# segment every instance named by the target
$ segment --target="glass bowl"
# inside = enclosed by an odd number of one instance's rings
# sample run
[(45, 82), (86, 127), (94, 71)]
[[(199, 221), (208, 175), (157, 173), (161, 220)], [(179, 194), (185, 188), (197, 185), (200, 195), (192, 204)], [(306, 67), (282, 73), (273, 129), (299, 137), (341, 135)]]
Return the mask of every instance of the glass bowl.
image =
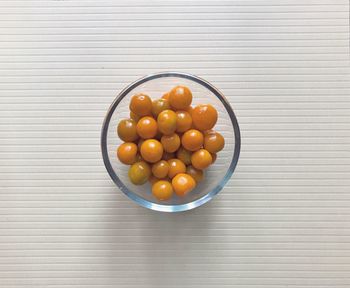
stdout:
[[(101, 146), (104, 163), (111, 178), (120, 190), (139, 205), (154, 210), (166, 212), (178, 212), (192, 209), (201, 205), (212, 199), (224, 186), (232, 175), (237, 164), (240, 152), (240, 132), (238, 123), (234, 113), (230, 105), (226, 99), (216, 88), (206, 81), (196, 76), (185, 73), (173, 72), (165, 72), (151, 75), (138, 80), (127, 87), (119, 94), (111, 105), (104, 120), (101, 136)], [(205, 172), (205, 179), (196, 186), (196, 188), (184, 197), (173, 196), (169, 201), (159, 201), (152, 196), (151, 187), (149, 183), (140, 186), (134, 185), (128, 180), (128, 172), (129, 166), (119, 162), (116, 156), (116, 149), (122, 142), (119, 138), (116, 132), (116, 128), (120, 120), (124, 118), (129, 118), (129, 103), (132, 96), (137, 93), (144, 93), (148, 95), (153, 99), (160, 98), (166, 92), (176, 85), (183, 85), (187, 86), (191, 89), (193, 96), (193, 100), (192, 105), (203, 104), (211, 104), (217, 109), (219, 117), (214, 129), (221, 133), (225, 139), (225, 148), (217, 154), (217, 160)]]

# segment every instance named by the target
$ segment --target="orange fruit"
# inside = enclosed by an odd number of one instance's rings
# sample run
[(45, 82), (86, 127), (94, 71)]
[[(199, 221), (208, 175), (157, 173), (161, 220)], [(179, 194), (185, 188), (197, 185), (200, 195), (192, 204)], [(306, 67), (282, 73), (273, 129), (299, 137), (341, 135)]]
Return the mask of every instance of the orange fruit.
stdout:
[(152, 185), (152, 194), (159, 200), (165, 200), (170, 199), (174, 191), (178, 196), (183, 196), (193, 190), (198, 182), (202, 181), (204, 177), (204, 170), (216, 160), (217, 153), (225, 147), (225, 139), (220, 133), (213, 130), (218, 118), (218, 111), (211, 104), (202, 104), (192, 107), (192, 92), (187, 86), (179, 85), (174, 87), (160, 98), (153, 101), (145, 94), (141, 93), (133, 95), (129, 104), (130, 114), (130, 119), (124, 119), (118, 124), (117, 131), (119, 137), (125, 142), (119, 146), (116, 152), (118, 158), (122, 163), (131, 165), (128, 174), (131, 182), (139, 186), (148, 180)]
[(160, 98), (162, 99), (153, 100), (152, 105), (152, 113), (154, 117), (157, 117), (162, 111), (170, 109), (170, 105), (168, 100), (166, 99)]
[(192, 152), (189, 151), (182, 147), (180, 147), (176, 154), (177, 158), (182, 161), (185, 165), (187, 165), (191, 164), (191, 158)]
[(169, 135), (174, 133), (176, 129), (176, 123), (177, 117), (175, 112), (171, 110), (164, 110), (158, 115), (157, 119), (158, 127), (159, 131), (165, 135)]
[(134, 120), (136, 122), (138, 122), (141, 117), (137, 115), (131, 111), (130, 111), (129, 115), (130, 113), (130, 118)]
[(142, 94), (137, 94), (132, 97), (130, 103), (129, 107), (132, 112), (139, 116), (144, 116), (151, 115), (152, 107), (152, 102), (149, 96), (146, 95), (141, 93)]
[(168, 160), (169, 166), (168, 177), (171, 178), (172, 178), (179, 173), (185, 173), (186, 169), (186, 167), (184, 163), (180, 160), (175, 158), (173, 159)]
[(170, 106), (177, 110), (183, 110), (190, 106), (192, 102), (192, 94), (189, 88), (188, 87), (179, 85), (179, 86), (174, 87), (169, 93), (169, 98)]
[(158, 140), (152, 139), (147, 139), (142, 143), (140, 151), (141, 153), (142, 158), (146, 161), (152, 163), (158, 162), (162, 157), (163, 153), (163, 149), (162, 145)]
[(192, 116), (192, 120), (195, 128), (202, 131), (208, 130), (212, 129), (215, 125), (217, 121), (218, 115), (217, 111), (212, 105), (208, 104), (203, 104), (196, 106), (193, 110), (191, 114)]
[(140, 137), (144, 139), (148, 139), (153, 138), (156, 136), (158, 130), (157, 123), (155, 119), (149, 116), (144, 116), (146, 117), (142, 117), (138, 122), (136, 128), (137, 128), (137, 132)]
[(130, 165), (136, 162), (137, 150), (137, 145), (133, 143), (129, 142), (127, 142), (120, 145), (117, 150), (117, 156), (121, 163)]
[(171, 153), (175, 152), (180, 147), (181, 141), (179, 136), (175, 133), (170, 135), (165, 135), (161, 137), (161, 142), (165, 151)]
[(196, 183), (192, 176), (189, 175), (184, 173), (178, 173), (172, 180), (172, 185), (174, 190), (177, 195), (181, 197), (186, 195), (195, 188), (196, 184)]
[(196, 182), (197, 183), (203, 180), (204, 176), (204, 174), (203, 170), (196, 169), (196, 168), (191, 165), (188, 165), (186, 169), (186, 173), (193, 177), (193, 178)]
[(152, 165), (152, 172), (154, 176), (160, 179), (167, 177), (169, 170), (169, 166), (168, 162), (164, 160), (161, 160)]
[(124, 141), (125, 142), (132, 142), (138, 139), (137, 131), (136, 126), (136, 122), (132, 119), (124, 119), (120, 121), (117, 128), (117, 133), (120, 139)]
[(188, 130), (192, 127), (192, 118), (190, 114), (188, 112), (184, 111), (178, 111), (176, 112), (177, 116), (177, 126), (176, 131), (182, 133)]
[(204, 149), (200, 149), (192, 154), (191, 159), (192, 165), (196, 168), (202, 170), (206, 168), (211, 164), (212, 164), (212, 157), (210, 153), (208, 151)]
[(201, 148), (203, 144), (204, 139), (203, 134), (199, 131), (195, 129), (191, 129), (187, 131), (186, 131), (182, 136), (181, 142), (183, 147), (188, 150), (191, 151), (195, 151)]
[(149, 178), (151, 174), (151, 170), (149, 165), (146, 162), (142, 161), (141, 162), (137, 162), (130, 166), (128, 174), (130, 180), (133, 184), (137, 185), (141, 185), (145, 183)]
[(169, 96), (170, 96), (169, 92), (167, 92), (163, 94), (162, 99), (165, 99), (169, 101)]
[(165, 180), (159, 180), (152, 185), (152, 193), (155, 198), (162, 201), (170, 199), (173, 194), (173, 190), (172, 186), (170, 182)]
[(215, 162), (217, 158), (217, 154), (215, 153), (210, 153), (212, 157), (212, 164)]
[(175, 154), (174, 153), (164, 152), (162, 158), (164, 160), (169, 160), (173, 158), (175, 158)]
[(207, 133), (205, 133), (204, 140), (204, 148), (211, 153), (216, 153), (220, 151), (224, 148), (225, 142), (224, 137), (219, 133), (215, 131), (211, 131)]
[(188, 106), (185, 110), (187, 112), (191, 115), (192, 118), (192, 116), (193, 107), (192, 106)]

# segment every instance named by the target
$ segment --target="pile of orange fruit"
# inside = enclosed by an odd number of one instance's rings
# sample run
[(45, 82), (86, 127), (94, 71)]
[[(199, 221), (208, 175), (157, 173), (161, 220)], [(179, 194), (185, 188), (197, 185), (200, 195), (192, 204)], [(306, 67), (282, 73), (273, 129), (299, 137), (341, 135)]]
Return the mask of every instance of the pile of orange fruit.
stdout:
[(202, 104), (192, 107), (192, 93), (188, 87), (179, 85), (175, 87), (158, 99), (152, 101), (148, 95), (142, 93), (134, 95), (130, 102), (130, 118), (121, 120), (117, 128), (118, 137), (125, 142), (118, 147), (117, 154), (119, 161), (130, 166), (128, 174), (130, 181), (136, 185), (141, 185), (149, 181), (152, 185), (152, 194), (159, 200), (169, 200), (174, 193), (181, 197), (186, 195), (195, 188), (198, 182), (204, 180), (204, 170), (210, 166), (216, 159), (216, 153), (223, 149), (225, 144), (224, 137), (218, 132), (213, 130), (218, 118), (217, 110), (211, 104)]

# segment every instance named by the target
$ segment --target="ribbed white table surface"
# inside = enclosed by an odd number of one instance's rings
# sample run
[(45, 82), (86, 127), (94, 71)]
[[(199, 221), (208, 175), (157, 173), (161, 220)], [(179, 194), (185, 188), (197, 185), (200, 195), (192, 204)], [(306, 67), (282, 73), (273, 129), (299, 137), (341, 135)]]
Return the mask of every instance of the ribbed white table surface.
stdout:
[[(350, 288), (350, 123), (349, 2), (345, 0), (284, 0), (210, 1), (206, 0), (176, 1), (107, 0), (93, 1), (0, 0), (0, 287), (101, 288), (221, 287), (240, 288)], [(192, 73), (209, 80), (224, 93), (235, 110), (242, 132), (242, 150), (237, 170), (228, 184), (213, 201), (193, 211), (177, 214), (158, 213), (139, 207), (123, 195), (113, 184), (104, 168), (99, 146), (101, 125), (106, 111), (118, 92), (131, 82), (147, 74), (168, 70)]]

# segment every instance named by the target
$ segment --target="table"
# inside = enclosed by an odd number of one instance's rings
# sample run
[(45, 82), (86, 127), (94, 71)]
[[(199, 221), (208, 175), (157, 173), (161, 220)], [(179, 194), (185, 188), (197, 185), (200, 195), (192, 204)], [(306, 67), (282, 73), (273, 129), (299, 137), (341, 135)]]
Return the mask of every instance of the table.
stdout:
[[(210, 1), (206, 0), (124, 1), (100, 0), (44, 1), (40, 0), (10, 1), (2, 0), (0, 4), (0, 234), (0, 287), (48, 287), (63, 288), (152, 287), (309, 288), (350, 287), (350, 125), (349, 36), (349, 2), (345, 0), (286, 0)], [(104, 168), (99, 145), (100, 130), (105, 113), (117, 93), (129, 83), (146, 74), (169, 70), (193, 73), (210, 81), (224, 93), (234, 108), (240, 124), (242, 136), (241, 157), (235, 174), (223, 191), (207, 205), (189, 212), (177, 214), (156, 213), (137, 206), (123, 195), (113, 184)]]

